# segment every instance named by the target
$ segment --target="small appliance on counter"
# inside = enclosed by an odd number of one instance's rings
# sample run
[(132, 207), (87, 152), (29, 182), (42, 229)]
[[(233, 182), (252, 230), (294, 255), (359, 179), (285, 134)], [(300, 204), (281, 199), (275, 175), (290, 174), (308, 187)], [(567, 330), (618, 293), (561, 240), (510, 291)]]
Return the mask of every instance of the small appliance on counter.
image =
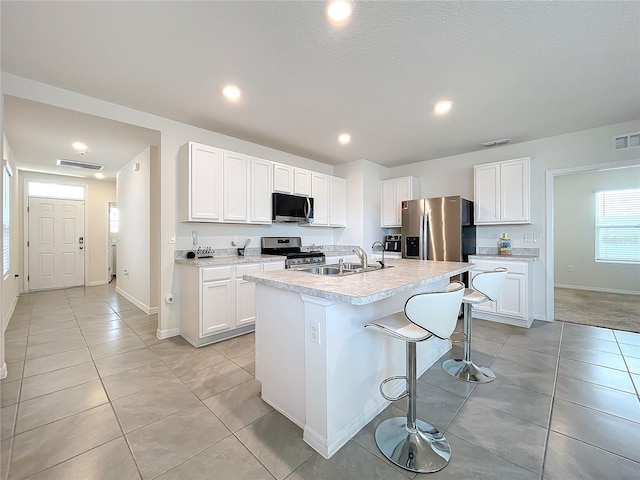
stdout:
[(393, 234), (389, 235), (385, 235), (384, 240), (384, 250), (387, 252), (401, 252), (402, 235), (398, 234)]

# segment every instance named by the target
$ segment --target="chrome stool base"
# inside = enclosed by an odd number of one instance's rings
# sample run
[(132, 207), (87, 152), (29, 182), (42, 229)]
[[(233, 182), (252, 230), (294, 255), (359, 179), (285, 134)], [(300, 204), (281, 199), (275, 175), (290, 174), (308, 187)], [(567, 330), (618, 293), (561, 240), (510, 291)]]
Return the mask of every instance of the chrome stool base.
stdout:
[(489, 368), (475, 365), (473, 362), (462, 360), (449, 359), (442, 363), (443, 369), (449, 374), (457, 378), (468, 382), (483, 383), (488, 383), (496, 379), (495, 375)]
[(407, 417), (395, 417), (383, 421), (377, 428), (375, 432), (376, 443), (382, 454), (396, 465), (404, 469), (420, 473), (429, 473), (436, 472), (444, 468), (449, 462), (451, 455), (450, 445), (442, 433), (434, 427), (419, 419), (415, 420), (416, 432), (410, 432), (407, 428)]

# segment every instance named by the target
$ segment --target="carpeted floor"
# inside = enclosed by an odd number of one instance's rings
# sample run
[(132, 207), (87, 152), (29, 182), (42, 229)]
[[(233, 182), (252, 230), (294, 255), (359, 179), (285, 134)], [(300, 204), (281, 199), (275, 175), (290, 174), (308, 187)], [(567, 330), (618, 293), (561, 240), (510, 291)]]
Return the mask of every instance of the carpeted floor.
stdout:
[(568, 322), (634, 332), (640, 332), (640, 295), (630, 295), (561, 288), (554, 288), (555, 296), (555, 319)]

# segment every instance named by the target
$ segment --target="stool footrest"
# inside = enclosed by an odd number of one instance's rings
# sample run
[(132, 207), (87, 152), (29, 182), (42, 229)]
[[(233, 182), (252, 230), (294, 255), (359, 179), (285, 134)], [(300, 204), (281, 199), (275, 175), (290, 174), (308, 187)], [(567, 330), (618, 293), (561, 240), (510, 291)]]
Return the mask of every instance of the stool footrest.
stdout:
[(385, 394), (383, 390), (384, 385), (390, 381), (399, 380), (404, 380), (406, 383), (408, 380), (406, 376), (393, 376), (388, 378), (381, 382), (379, 389), (381, 394), (386, 400), (391, 401), (396, 401), (409, 396), (408, 390), (406, 390), (400, 395), (396, 397), (391, 397)]

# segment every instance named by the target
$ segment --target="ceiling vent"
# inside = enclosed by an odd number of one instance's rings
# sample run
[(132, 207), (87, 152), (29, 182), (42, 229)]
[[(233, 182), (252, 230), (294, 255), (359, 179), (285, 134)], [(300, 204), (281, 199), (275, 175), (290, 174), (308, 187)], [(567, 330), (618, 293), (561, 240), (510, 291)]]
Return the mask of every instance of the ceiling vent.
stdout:
[(495, 140), (482, 143), (480, 144), (484, 147), (490, 147), (508, 144), (511, 140), (509, 138), (505, 138), (503, 139)]
[(65, 159), (57, 159), (57, 165), (60, 166), (70, 167), (77, 168), (85, 169), (93, 171), (102, 171), (105, 167), (105, 165), (102, 165), (85, 162), (71, 160)]
[(640, 132), (633, 133), (620, 135), (613, 137), (613, 150), (617, 150), (635, 147), (640, 147)]

